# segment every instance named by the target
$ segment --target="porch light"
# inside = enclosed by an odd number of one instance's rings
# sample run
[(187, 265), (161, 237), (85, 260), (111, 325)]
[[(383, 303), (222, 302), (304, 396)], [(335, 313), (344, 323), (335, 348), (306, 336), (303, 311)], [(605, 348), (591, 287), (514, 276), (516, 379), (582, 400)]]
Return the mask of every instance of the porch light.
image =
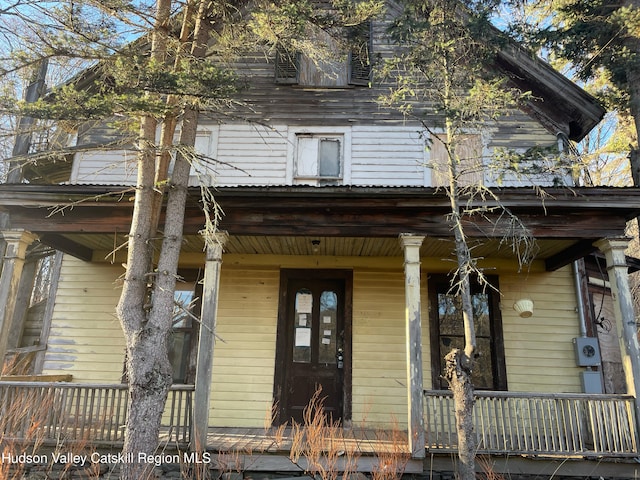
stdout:
[(528, 318), (533, 315), (534, 303), (530, 298), (522, 298), (515, 301), (513, 305), (514, 310), (518, 313), (521, 318)]
[(317, 254), (319, 252), (320, 240), (316, 239), (315, 239), (311, 241), (312, 245), (312, 250), (314, 254)]

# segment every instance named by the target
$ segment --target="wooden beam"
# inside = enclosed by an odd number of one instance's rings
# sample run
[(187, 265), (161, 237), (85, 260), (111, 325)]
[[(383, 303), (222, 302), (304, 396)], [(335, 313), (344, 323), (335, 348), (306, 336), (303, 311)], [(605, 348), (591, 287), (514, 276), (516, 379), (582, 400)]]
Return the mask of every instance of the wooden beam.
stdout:
[[(443, 195), (431, 189), (394, 189), (346, 187), (316, 188), (308, 187), (238, 188), (216, 190), (217, 200), (225, 212), (221, 226), (232, 235), (300, 235), (396, 237), (398, 231), (409, 231), (430, 237), (449, 238), (451, 233), (446, 217), (449, 208)], [(535, 238), (595, 239), (616, 236), (622, 232), (627, 221), (640, 213), (640, 189), (596, 189), (573, 191), (555, 188), (544, 201), (525, 189), (508, 189), (495, 192), (502, 201), (521, 221)], [(101, 201), (79, 201), (89, 194), (98, 195), (97, 189), (70, 188), (75, 194), (64, 194), (62, 187), (23, 185), (20, 190), (14, 185), (12, 190), (0, 185), (0, 205), (11, 214), (11, 227), (34, 230), (41, 234), (102, 233), (127, 233), (131, 219), (132, 205), (124, 195), (110, 194), (109, 187), (103, 187)], [(468, 236), (475, 238), (499, 238), (512, 232), (512, 225), (497, 214), (467, 218)], [(185, 222), (185, 234), (197, 234), (203, 227), (205, 219), (198, 201), (200, 195), (194, 190), (188, 204)], [(51, 211), (63, 198), (74, 207), (53, 215)], [(495, 206), (493, 202), (476, 201), (472, 205)]]
[(191, 449), (197, 452), (206, 451), (209, 419), (214, 347), (220, 276), (223, 248), (228, 237), (226, 233), (219, 233), (209, 238), (204, 238), (207, 246), (206, 254), (204, 282), (199, 334), (194, 397), (194, 406)]
[(586, 256), (597, 250), (597, 249), (593, 244), (594, 240), (582, 240), (575, 244), (550, 257), (545, 260), (545, 267), (546, 271), (554, 271)]
[(58, 251), (69, 254), (79, 259), (86, 261), (91, 261), (93, 258), (93, 250), (61, 235), (48, 233), (40, 236), (40, 241)]

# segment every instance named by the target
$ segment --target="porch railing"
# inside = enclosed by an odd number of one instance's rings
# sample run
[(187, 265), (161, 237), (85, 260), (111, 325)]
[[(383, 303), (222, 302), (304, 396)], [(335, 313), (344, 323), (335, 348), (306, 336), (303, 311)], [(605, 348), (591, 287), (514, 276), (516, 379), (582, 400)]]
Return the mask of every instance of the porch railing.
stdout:
[[(600, 456), (618, 457), (638, 456), (638, 437), (632, 397), (615, 395), (561, 394), (539, 394), (504, 392), (486, 392), (476, 391), (473, 415), (479, 453), (529, 454), (534, 455)], [(425, 391), (425, 423), (427, 448), (431, 451), (452, 452), (457, 451), (457, 438), (452, 393), (444, 391)]]
[[(53, 382), (33, 382), (1, 381), (0, 386), (0, 438), (13, 438), (45, 443), (57, 443), (61, 441), (76, 441), (108, 445), (121, 445), (124, 440), (124, 426), (126, 422), (128, 395), (127, 386), (123, 384), (84, 384)], [(170, 390), (162, 420), (162, 438), (172, 443), (185, 444), (190, 441), (192, 399), (194, 387), (190, 385), (173, 385)]]

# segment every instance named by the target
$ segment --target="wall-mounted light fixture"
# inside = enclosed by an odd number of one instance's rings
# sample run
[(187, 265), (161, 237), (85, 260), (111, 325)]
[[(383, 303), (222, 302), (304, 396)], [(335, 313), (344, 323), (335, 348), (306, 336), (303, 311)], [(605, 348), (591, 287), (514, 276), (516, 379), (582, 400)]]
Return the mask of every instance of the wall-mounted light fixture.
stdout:
[(315, 239), (311, 241), (312, 245), (312, 250), (314, 254), (317, 254), (319, 252), (320, 240), (316, 239)]

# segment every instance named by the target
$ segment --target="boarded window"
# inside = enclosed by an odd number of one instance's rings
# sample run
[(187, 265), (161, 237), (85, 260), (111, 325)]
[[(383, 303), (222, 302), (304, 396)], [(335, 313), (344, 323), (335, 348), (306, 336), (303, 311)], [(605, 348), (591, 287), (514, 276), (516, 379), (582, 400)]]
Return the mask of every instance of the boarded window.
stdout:
[[(458, 136), (457, 145), (455, 152), (459, 160), (458, 169), (458, 183), (462, 186), (483, 184), (484, 179), (483, 160), (483, 147), (480, 135), (474, 134), (467, 134)], [(429, 166), (432, 172), (432, 176), (431, 186), (437, 187), (449, 185), (448, 167), (448, 157), (446, 149), (443, 143), (447, 141), (447, 136), (443, 134), (437, 136), (442, 140), (434, 138), (430, 147), (430, 159)]]

